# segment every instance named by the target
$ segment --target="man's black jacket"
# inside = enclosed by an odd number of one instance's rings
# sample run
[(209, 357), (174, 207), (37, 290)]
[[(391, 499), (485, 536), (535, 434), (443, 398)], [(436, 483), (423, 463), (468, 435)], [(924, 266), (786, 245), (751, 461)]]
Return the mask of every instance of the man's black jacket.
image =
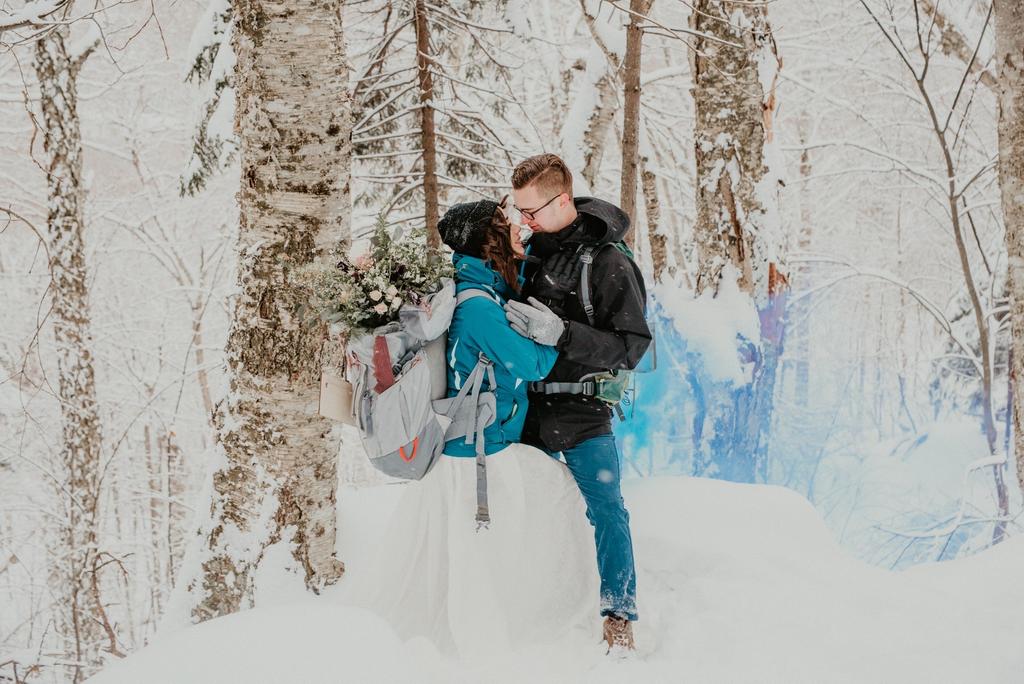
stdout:
[[(567, 320), (566, 329), (556, 345), (560, 355), (545, 381), (577, 382), (584, 375), (602, 371), (635, 368), (651, 343), (651, 334), (645, 318), (646, 291), (641, 273), (631, 259), (610, 244), (621, 240), (629, 229), (629, 217), (620, 209), (604, 200), (578, 196), (574, 201), (579, 215), (574, 222), (558, 233), (536, 233), (531, 242), (531, 255), (544, 261), (559, 251), (577, 252), (581, 245), (607, 246), (597, 248), (591, 270), (591, 299), (595, 314), (594, 327), (589, 324), (579, 293), (578, 267), (576, 284), (560, 301), (541, 299)], [(568, 449), (587, 439), (612, 432), (610, 406), (597, 398), (571, 394), (547, 395), (530, 393), (529, 407), (522, 437), (523, 442), (553, 451)], [(544, 275), (542, 263), (526, 272), (523, 300), (533, 295), (533, 283)]]

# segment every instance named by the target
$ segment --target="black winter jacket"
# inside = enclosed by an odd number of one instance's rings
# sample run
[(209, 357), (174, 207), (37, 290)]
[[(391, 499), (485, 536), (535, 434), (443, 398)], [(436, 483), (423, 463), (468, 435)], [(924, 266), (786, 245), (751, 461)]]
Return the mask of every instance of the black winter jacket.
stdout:
[[(557, 344), (560, 355), (545, 381), (575, 382), (587, 374), (607, 370), (634, 369), (648, 348), (652, 336), (646, 321), (646, 290), (641, 273), (631, 259), (610, 244), (621, 240), (629, 229), (629, 218), (621, 209), (605, 201), (588, 197), (574, 198), (579, 217), (559, 233), (536, 233), (531, 244), (531, 255), (544, 260), (560, 250), (576, 251), (582, 245), (607, 245), (596, 251), (591, 270), (591, 299), (595, 314), (594, 327), (589, 324), (579, 293), (579, 265), (575, 285), (560, 301), (542, 300), (567, 319), (566, 328)], [(595, 436), (611, 433), (611, 407), (599, 399), (582, 395), (546, 395), (530, 393), (522, 441), (552, 451), (567, 449)], [(528, 270), (522, 298), (533, 295), (533, 282), (543, 276), (543, 263)]]

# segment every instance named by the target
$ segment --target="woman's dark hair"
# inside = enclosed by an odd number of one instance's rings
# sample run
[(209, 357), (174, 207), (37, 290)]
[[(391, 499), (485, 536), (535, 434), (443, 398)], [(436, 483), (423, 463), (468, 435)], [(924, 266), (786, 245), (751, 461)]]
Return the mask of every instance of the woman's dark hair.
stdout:
[(517, 256), (512, 246), (511, 227), (503, 211), (508, 201), (508, 195), (505, 195), (498, 204), (485, 234), (482, 251), (484, 258), (492, 262), (493, 267), (505, 280), (512, 289), (518, 292), (520, 288), (518, 284)]

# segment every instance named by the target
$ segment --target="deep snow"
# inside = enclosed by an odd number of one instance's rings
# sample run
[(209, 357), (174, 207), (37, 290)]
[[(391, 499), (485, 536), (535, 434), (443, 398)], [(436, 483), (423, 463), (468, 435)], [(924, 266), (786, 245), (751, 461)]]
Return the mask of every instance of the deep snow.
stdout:
[(785, 488), (679, 477), (658, 477), (624, 482), (624, 495), (631, 512), (639, 577), (638, 659), (609, 661), (598, 644), (599, 618), (569, 625), (563, 638), (476, 662), (452, 659), (421, 637), (402, 642), (390, 625), (368, 611), (351, 607), (347, 587), (355, 586), (404, 487), (391, 485), (342, 490), (339, 495), (339, 551), (347, 565), (347, 578), (318, 598), (307, 595), (290, 580), (266, 581), (258, 598), (259, 608), (171, 633), (90, 680), (95, 684), (182, 682), (658, 682), (968, 682), (980, 684), (1024, 681), (1024, 622), (1019, 614), (1024, 602), (1024, 538), (1014, 538), (977, 556), (890, 573), (853, 559), (837, 545), (811, 504)]

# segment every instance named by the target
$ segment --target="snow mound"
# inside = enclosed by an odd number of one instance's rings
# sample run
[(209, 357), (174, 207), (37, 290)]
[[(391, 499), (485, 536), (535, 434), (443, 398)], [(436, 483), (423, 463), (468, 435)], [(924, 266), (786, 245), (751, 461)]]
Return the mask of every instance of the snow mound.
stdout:
[[(631, 515), (637, 561), (640, 620), (636, 625), (639, 654), (626, 662), (607, 659), (599, 645), (599, 617), (572, 626), (558, 642), (540, 643), (481, 662), (463, 662), (445, 656), (423, 638), (403, 642), (382, 619), (348, 604), (344, 580), (319, 598), (256, 609), (172, 633), (92, 679), (95, 684), (182, 682), (521, 682), (867, 682), (1020, 682), (1024, 656), (1019, 647), (1024, 632), (1018, 609), (1024, 602), (1024, 538), (1015, 538), (973, 557), (899, 572), (883, 571), (855, 560), (836, 544), (814, 508), (798, 494), (782, 488), (678, 477), (626, 481), (624, 495)], [(339, 493), (339, 544), (350, 573), (358, 573), (402, 488), (382, 485)]]
[(402, 643), (384, 621), (370, 613), (309, 598), (288, 606), (279, 605), (245, 611), (175, 632), (124, 660), (114, 664), (89, 680), (90, 684), (110, 684), (124, 682), (153, 684), (214, 683), (225, 684), (236, 682), (277, 684), (349, 681), (356, 682), (408, 682), (417, 681), (419, 668), (438, 659), (437, 653), (424, 641)]

